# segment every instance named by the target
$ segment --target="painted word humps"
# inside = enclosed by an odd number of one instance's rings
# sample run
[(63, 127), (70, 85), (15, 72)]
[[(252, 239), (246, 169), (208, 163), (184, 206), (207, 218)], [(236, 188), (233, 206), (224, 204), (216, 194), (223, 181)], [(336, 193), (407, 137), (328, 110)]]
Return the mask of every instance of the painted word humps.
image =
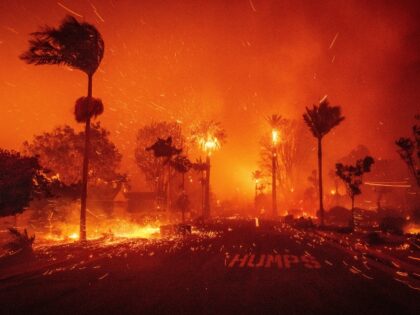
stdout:
[(316, 258), (310, 255), (303, 255), (301, 256), (285, 254), (284, 255), (276, 254), (260, 254), (262, 255), (249, 254), (241, 255), (237, 253), (227, 265), (228, 269), (229, 268), (237, 267), (242, 268), (246, 267), (251, 268), (267, 268), (276, 267), (279, 269), (289, 269), (294, 266), (303, 266), (309, 269), (317, 269), (321, 268), (321, 264), (316, 260)]

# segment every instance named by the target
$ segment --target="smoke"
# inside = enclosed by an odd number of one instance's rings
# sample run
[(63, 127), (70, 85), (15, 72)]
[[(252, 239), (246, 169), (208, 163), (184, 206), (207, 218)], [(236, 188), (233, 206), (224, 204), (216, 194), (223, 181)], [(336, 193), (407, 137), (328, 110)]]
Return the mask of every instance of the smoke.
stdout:
[[(413, 116), (418, 112), (420, 56), (420, 5), (415, 1), (251, 1), (199, 1), (133, 1), (97, 3), (94, 11), (88, 2), (67, 1), (65, 6), (98, 26), (106, 42), (106, 53), (102, 64), (94, 79), (94, 95), (104, 100), (105, 112), (101, 119), (125, 157), (125, 167), (136, 181), (141, 176), (134, 163), (133, 147), (137, 130), (142, 124), (155, 120), (180, 120), (187, 129), (191, 122), (201, 118), (221, 120), (229, 136), (227, 144), (213, 158), (213, 190), (221, 196), (252, 193), (251, 173), (257, 166), (259, 145), (258, 140), (268, 129), (264, 121), (265, 116), (275, 113), (301, 121), (303, 110), (327, 94), (332, 104), (342, 106), (346, 120), (325, 138), (326, 170), (333, 168), (334, 162), (359, 144), (367, 146), (375, 158), (398, 158), (395, 153), (394, 139), (409, 132)], [(17, 57), (26, 47), (27, 34), (44, 24), (55, 25), (67, 13), (52, 0), (35, 4), (31, 1), (17, 1), (13, 4), (1, 4), (0, 53), (0, 100), (6, 110), (1, 113), (0, 145), (19, 149), (21, 143), (33, 135), (57, 125), (72, 122), (73, 101), (86, 93), (86, 80), (80, 72), (55, 67), (36, 67), (22, 64)], [(316, 167), (315, 154), (306, 158), (311, 161), (305, 173)]]

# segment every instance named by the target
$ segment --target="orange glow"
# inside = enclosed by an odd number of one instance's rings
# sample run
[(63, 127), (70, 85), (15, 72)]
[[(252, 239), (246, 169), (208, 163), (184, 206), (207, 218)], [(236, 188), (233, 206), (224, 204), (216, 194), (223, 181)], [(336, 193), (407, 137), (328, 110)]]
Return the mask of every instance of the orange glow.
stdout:
[(272, 141), (274, 146), (276, 146), (279, 142), (279, 131), (277, 129), (273, 129), (272, 132)]
[[(341, 104), (347, 120), (323, 143), (325, 169), (332, 169), (338, 159), (362, 142), (377, 156), (395, 159), (394, 139), (406, 132), (418, 107), (418, 88), (420, 81), (414, 70), (418, 60), (416, 36), (420, 23), (413, 13), (418, 5), (416, 1), (352, 2), (323, 1), (315, 5), (268, 0), (253, 1), (254, 11), (246, 1), (122, 1), (115, 4), (111, 1), (96, 1), (94, 11), (89, 1), (66, 1), (65, 5), (81, 20), (93, 23), (102, 34), (105, 42), (105, 55), (93, 81), (93, 95), (104, 100), (104, 113), (99, 119), (124, 157), (122, 169), (132, 176), (132, 188), (139, 191), (147, 188), (134, 162), (133, 153), (137, 131), (143, 125), (152, 121), (181, 121), (185, 129), (198, 120), (215, 118), (228, 130), (229, 140), (214, 162), (231, 166), (228, 172), (225, 167), (215, 167), (212, 180), (219, 183), (212, 188), (221, 197), (232, 197), (237, 186), (244, 190), (249, 184), (242, 179), (242, 169), (254, 170), (258, 157), (259, 139), (266, 129), (265, 116), (275, 112), (302, 123), (302, 112), (322, 95), (328, 94), (332, 103)], [(0, 11), (0, 102), (3, 106), (0, 127), (0, 144), (3, 148), (20, 150), (23, 142), (44, 131), (49, 131), (56, 126), (67, 124), (81, 131), (82, 127), (74, 121), (73, 108), (76, 99), (86, 94), (86, 76), (79, 71), (57, 66), (34, 66), (23, 63), (18, 57), (27, 47), (28, 34), (45, 25), (56, 26), (68, 11), (55, 2), (22, 0), (17, 4), (5, 0)], [(316, 162), (316, 154), (309, 154), (305, 165), (299, 169), (297, 176), (303, 183)], [(310, 138), (301, 140), (310, 147), (314, 144)], [(310, 137), (308, 131), (303, 129), (302, 135)], [(404, 102), (404, 111), (399, 108)]]
[(410, 234), (420, 234), (420, 225), (414, 224), (410, 223), (412, 224), (408, 224), (404, 229), (404, 232)]
[(209, 156), (211, 156), (212, 153), (217, 150), (220, 149), (220, 144), (217, 138), (210, 135), (207, 135), (207, 138), (200, 138), (198, 142), (201, 149)]
[(68, 237), (71, 239), (75, 240), (79, 239), (79, 234), (77, 233), (71, 233)]
[[(114, 238), (118, 239), (135, 238), (154, 238), (159, 236), (160, 228), (159, 229), (160, 223), (158, 222), (141, 225), (124, 219), (118, 218), (119, 219), (105, 220), (88, 220), (88, 232), (87, 237), (89, 240), (93, 240), (103, 238)], [(40, 238), (49, 241), (63, 242), (68, 241), (74, 241), (79, 240), (79, 226), (76, 222), (72, 223), (57, 222), (52, 224), (51, 229), (55, 231), (44, 234), (39, 231)]]

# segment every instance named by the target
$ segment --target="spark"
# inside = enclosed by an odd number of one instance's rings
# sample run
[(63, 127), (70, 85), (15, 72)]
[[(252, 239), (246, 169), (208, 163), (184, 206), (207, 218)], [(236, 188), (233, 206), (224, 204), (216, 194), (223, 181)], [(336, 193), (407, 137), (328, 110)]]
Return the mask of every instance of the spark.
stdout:
[(374, 279), (372, 278), (374, 277), (371, 277), (363, 273), (362, 272), (362, 276), (370, 280)]
[(384, 183), (366, 182), (363, 184), (370, 186), (388, 187), (408, 188), (409, 188), (412, 186), (408, 184), (400, 184)]
[(4, 27), (5, 29), (15, 34), (19, 34), (19, 32), (17, 31), (15, 31), (17, 30), (11, 27), (5, 26)]
[(249, 0), (249, 5), (250, 3), (251, 9), (255, 12), (257, 12), (255, 7), (252, 1), (253, 0)]
[(107, 273), (102, 276), (97, 279), (100, 280), (101, 280), (105, 278), (110, 274), (108, 273)]
[(420, 291), (420, 288), (412, 286), (411, 284), (407, 284), (409, 288), (410, 287), (412, 289), (419, 291)]
[(420, 258), (418, 257), (412, 256), (408, 256), (409, 259), (420, 261)]
[(340, 32), (337, 32), (332, 41), (329, 47), (329, 49), (333, 49), (332, 48), (334, 45), (338, 37), (339, 33)]
[(98, 18), (103, 22), (105, 22), (105, 21), (102, 17), (97, 10), (97, 8), (91, 3), (93, 2), (90, 2), (91, 8), (92, 6), (93, 11)]
[(56, 3), (65, 10), (74, 15), (79, 17), (83, 18), (83, 15), (80, 14), (70, 9), (59, 2)]
[(327, 94), (323, 96), (319, 102), (320, 103), (324, 102), (328, 97), (328, 95)]

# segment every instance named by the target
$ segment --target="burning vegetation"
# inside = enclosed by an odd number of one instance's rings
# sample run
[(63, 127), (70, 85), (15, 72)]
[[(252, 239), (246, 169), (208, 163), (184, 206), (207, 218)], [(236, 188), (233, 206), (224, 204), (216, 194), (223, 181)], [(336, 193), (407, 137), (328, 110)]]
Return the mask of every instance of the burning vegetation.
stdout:
[[(388, 286), (400, 294), (394, 298), (411, 311), (413, 291), (420, 291), (420, 131), (418, 109), (418, 78), (407, 80), (418, 67), (418, 55), (407, 54), (406, 50), (420, 51), (411, 41), (420, 33), (410, 28), (419, 23), (398, 4), (335, 4), (294, 5), (281, 2), (248, 0), (233, 3), (175, 2), (167, 5), (173, 12), (159, 10), (163, 4), (131, 4), (143, 10), (128, 10), (117, 24), (111, 17), (127, 4), (89, 5), (93, 18), (57, 1), (57, 6), (68, 13), (55, 27), (50, 22), (34, 31), (34, 17), (21, 23), (32, 30), (25, 50), (22, 32), (3, 23), (0, 45), (11, 49), (4, 31), (19, 37), (19, 51), (13, 54), (17, 67), (3, 67), (12, 75), (3, 81), (10, 94), (2, 123), (16, 131), (16, 140), (5, 139), (0, 149), (0, 265), (8, 274), (0, 276), (0, 293), (16, 299), (20, 282), (30, 281), (36, 289), (40, 283), (54, 283), (60, 294), (76, 305), (71, 286), (93, 289), (82, 297), (93, 297), (95, 292), (106, 292), (117, 300), (138, 291), (142, 306), (134, 308), (137, 312), (156, 308), (173, 314), (174, 301), (183, 313), (193, 313), (189, 307), (194, 304), (194, 311), (207, 311), (208, 301), (218, 301), (222, 314), (241, 312), (221, 302), (221, 298), (237, 299), (252, 311), (269, 289), (268, 307), (259, 313), (275, 313), (282, 307), (272, 296), (285, 296), (292, 301), (297, 291), (310, 306), (304, 313), (323, 313), (318, 292), (323, 292), (341, 306), (339, 295), (355, 296), (375, 310), (378, 296), (389, 298)], [(55, 302), (45, 286), (48, 303), (41, 303), (32, 294), (22, 294), (30, 300), (15, 309), (27, 313), (26, 305), (51, 305)], [(350, 313), (360, 313), (361, 309), (349, 309), (358, 301), (345, 301)], [(132, 37), (119, 30), (118, 25), (136, 35)], [(58, 71), (36, 66), (61, 66)], [(325, 313), (342, 313), (334, 306)], [(375, 19), (358, 17), (364, 14), (374, 14)], [(410, 132), (409, 117), (416, 119)], [(317, 16), (318, 26), (307, 16)], [(372, 303), (364, 296), (373, 293)], [(405, 102), (406, 110), (398, 107)]]

